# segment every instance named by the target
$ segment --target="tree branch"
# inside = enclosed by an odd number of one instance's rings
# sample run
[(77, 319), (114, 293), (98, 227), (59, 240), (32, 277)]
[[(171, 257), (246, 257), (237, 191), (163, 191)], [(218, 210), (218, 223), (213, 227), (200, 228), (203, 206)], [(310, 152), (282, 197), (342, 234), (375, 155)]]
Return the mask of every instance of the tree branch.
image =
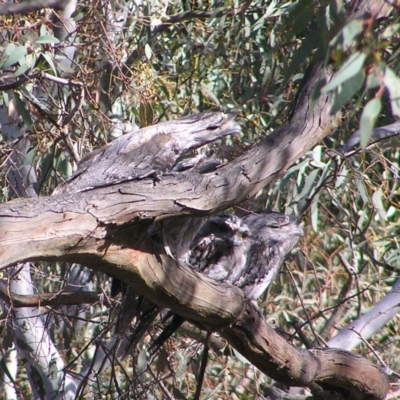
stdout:
[(108, 299), (101, 293), (82, 291), (61, 291), (57, 293), (45, 293), (33, 295), (21, 295), (10, 292), (4, 282), (0, 282), (0, 299), (16, 308), (27, 307), (38, 307), (53, 306), (70, 305), (91, 304), (99, 302), (103, 302), (108, 306), (110, 306)]
[(65, 7), (65, 3), (69, 3), (62, 0), (35, 0), (33, 1), (27, 1), (19, 3), (5, 4), (0, 5), (0, 15), (4, 15), (23, 14), (34, 11), (38, 11), (43, 9), (48, 8), (63, 10)]

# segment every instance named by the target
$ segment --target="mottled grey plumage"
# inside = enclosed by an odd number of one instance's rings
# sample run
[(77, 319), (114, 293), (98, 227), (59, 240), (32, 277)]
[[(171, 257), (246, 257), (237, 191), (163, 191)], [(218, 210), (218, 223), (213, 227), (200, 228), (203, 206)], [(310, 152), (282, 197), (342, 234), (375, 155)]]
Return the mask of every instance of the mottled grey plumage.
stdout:
[(303, 233), (302, 229), (298, 226), (298, 218), (274, 212), (264, 212), (256, 214), (249, 214), (243, 218), (243, 222), (249, 227), (251, 234), (251, 245), (245, 268), (237, 279), (233, 281), (234, 285), (242, 289), (246, 297), (252, 300), (257, 300), (266, 290), (277, 276), (283, 264), (285, 257), (296, 244)]
[(171, 170), (181, 156), (190, 150), (214, 141), (224, 136), (238, 133), (240, 129), (239, 125), (233, 121), (233, 116), (217, 112), (197, 114), (147, 127), (120, 137), (109, 144), (85, 156), (78, 165), (78, 169), (65, 184), (60, 186), (55, 190), (54, 194), (77, 192), (83, 191), (129, 180), (149, 178), (158, 179), (162, 174)]
[(239, 277), (246, 263), (248, 251), (250, 247), (250, 231), (246, 224), (238, 217), (234, 215), (224, 214), (212, 218), (204, 224), (191, 243), (186, 262), (192, 269), (218, 281), (226, 281), (231, 283)]
[[(218, 281), (224, 281), (231, 283), (240, 276), (245, 266), (249, 249), (251, 244), (250, 235), (250, 231), (246, 224), (238, 216), (227, 214), (223, 214), (213, 217), (205, 222), (189, 245), (189, 249), (186, 256), (186, 262), (192, 269)], [(148, 352), (155, 353), (163, 344), (179, 327), (186, 320), (178, 315), (174, 315), (169, 311), (167, 318), (173, 315), (173, 318), (161, 333), (154, 341), (150, 347)]]

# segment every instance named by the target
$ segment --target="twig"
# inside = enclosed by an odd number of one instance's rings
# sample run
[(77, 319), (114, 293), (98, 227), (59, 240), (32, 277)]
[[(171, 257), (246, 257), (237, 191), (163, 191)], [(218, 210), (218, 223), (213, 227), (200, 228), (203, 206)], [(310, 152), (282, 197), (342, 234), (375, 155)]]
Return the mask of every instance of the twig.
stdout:
[(205, 343), (202, 356), (200, 368), (199, 372), (197, 385), (195, 394), (194, 395), (193, 400), (199, 400), (200, 398), (203, 381), (208, 360), (209, 346), (210, 342), (211, 332), (207, 332), (207, 337), (206, 335)]
[(68, 291), (64, 291), (56, 293), (47, 293), (32, 295), (18, 295), (13, 293), (8, 290), (7, 286), (4, 282), (0, 282), (0, 299), (11, 305), (16, 308), (29, 307), (37, 307), (61, 305), (79, 305), (83, 303), (92, 304), (101, 301), (108, 306), (110, 306), (108, 300), (103, 298), (103, 294), (94, 292)]

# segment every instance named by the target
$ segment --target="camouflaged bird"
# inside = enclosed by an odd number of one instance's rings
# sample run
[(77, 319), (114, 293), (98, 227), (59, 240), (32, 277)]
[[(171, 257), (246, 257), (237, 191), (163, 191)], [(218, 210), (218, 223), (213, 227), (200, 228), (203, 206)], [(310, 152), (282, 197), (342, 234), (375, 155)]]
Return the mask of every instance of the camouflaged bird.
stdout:
[[(225, 281), (239, 287), (248, 299), (255, 301), (263, 294), (277, 276), (282, 266), (286, 256), (297, 243), (303, 232), (299, 226), (297, 218), (274, 212), (266, 212), (250, 214), (242, 218), (232, 215), (223, 215), (214, 217), (205, 223), (191, 243), (187, 257), (187, 264), (193, 269), (219, 281)], [(154, 341), (149, 350), (154, 354), (185, 320), (176, 314), (171, 321)], [(233, 245), (237, 241), (238, 246)]]
[[(184, 260), (190, 268), (207, 276), (217, 281), (223, 281), (233, 283), (242, 274), (246, 264), (251, 243), (249, 227), (244, 223), (242, 219), (234, 215), (226, 214), (222, 214), (211, 218), (206, 222), (202, 226), (189, 245), (189, 249)], [(150, 346), (149, 352), (154, 354), (163, 344), (179, 327), (186, 320), (182, 317), (169, 312), (164, 319), (169, 319), (172, 315), (172, 319), (161, 333)]]
[(148, 178), (159, 180), (162, 175), (172, 171), (181, 156), (191, 150), (212, 142), (225, 136), (240, 133), (240, 126), (233, 120), (234, 116), (218, 112), (210, 112), (208, 113), (196, 114), (175, 120), (159, 123), (122, 136), (103, 147), (94, 151), (83, 158), (78, 164), (78, 169), (66, 183), (57, 187), (53, 194), (57, 195), (67, 193), (80, 192), (131, 180), (138, 180)]
[(293, 248), (303, 234), (298, 218), (274, 212), (268, 211), (266, 212), (250, 214), (241, 219), (249, 227), (251, 234), (251, 246), (249, 250), (246, 264), (241, 273), (232, 283), (243, 291), (246, 297), (251, 300), (258, 300), (275, 279), (280, 271), (286, 256)]
[(247, 225), (238, 217), (234, 215), (224, 214), (213, 217), (205, 223), (190, 244), (186, 262), (192, 269), (205, 275), (217, 281), (225, 281), (232, 284), (242, 273), (246, 263), (248, 251), (250, 247), (250, 231)]

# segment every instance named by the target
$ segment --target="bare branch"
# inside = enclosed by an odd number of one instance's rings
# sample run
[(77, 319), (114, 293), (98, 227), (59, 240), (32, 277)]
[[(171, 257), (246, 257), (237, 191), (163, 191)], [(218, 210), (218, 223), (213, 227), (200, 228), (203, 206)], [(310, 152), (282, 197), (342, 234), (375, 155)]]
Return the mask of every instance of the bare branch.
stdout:
[(17, 3), (4, 4), (0, 5), (0, 15), (4, 15), (23, 14), (34, 11), (38, 11), (47, 8), (63, 10), (68, 2), (61, 0), (35, 0), (33, 1), (29, 1)]
[(53, 306), (70, 305), (91, 304), (99, 302), (102, 302), (108, 306), (110, 306), (108, 299), (101, 293), (82, 291), (61, 291), (57, 293), (46, 293), (34, 295), (21, 295), (9, 292), (7, 285), (3, 282), (0, 282), (0, 299), (11, 305), (15, 308), (28, 307), (38, 307)]

